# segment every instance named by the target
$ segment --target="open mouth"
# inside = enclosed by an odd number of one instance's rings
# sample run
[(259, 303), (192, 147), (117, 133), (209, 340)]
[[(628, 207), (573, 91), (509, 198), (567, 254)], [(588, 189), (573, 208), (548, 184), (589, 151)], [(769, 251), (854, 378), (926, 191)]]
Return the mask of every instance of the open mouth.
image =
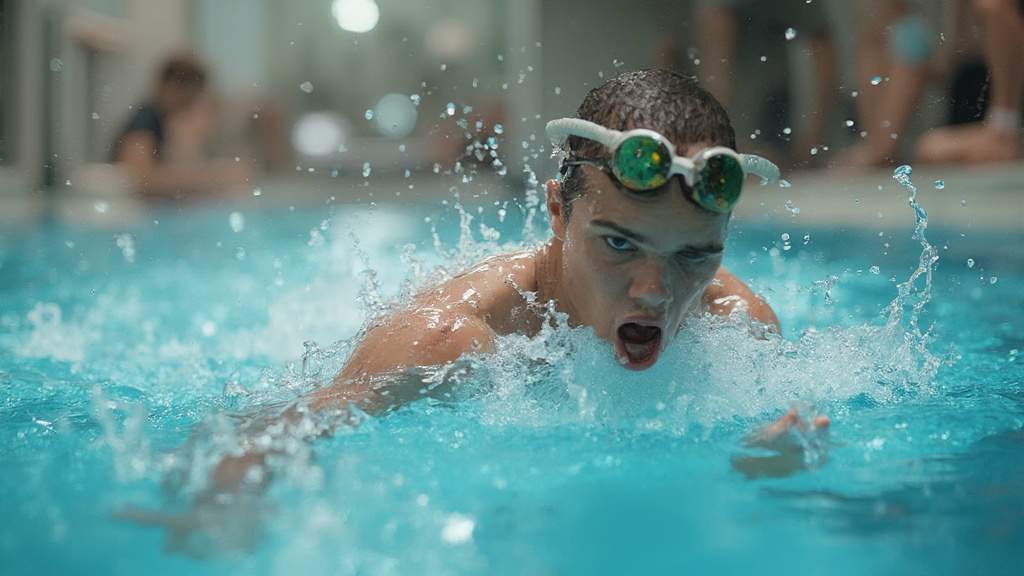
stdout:
[(650, 326), (634, 323), (625, 323), (617, 329), (616, 348), (617, 354), (626, 368), (637, 370), (644, 370), (654, 364), (660, 351), (660, 344), (662, 337), (662, 328), (655, 326)]

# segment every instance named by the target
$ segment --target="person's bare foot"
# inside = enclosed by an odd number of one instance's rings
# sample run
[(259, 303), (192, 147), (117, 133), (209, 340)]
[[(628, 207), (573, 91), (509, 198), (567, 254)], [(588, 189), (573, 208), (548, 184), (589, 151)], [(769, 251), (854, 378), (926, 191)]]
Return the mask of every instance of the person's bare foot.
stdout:
[(961, 162), (979, 164), (990, 164), (1010, 162), (1022, 159), (1021, 131), (998, 130), (981, 122), (970, 124), (931, 129), (920, 137), (915, 147), (915, 155), (918, 161), (930, 163), (951, 162)]

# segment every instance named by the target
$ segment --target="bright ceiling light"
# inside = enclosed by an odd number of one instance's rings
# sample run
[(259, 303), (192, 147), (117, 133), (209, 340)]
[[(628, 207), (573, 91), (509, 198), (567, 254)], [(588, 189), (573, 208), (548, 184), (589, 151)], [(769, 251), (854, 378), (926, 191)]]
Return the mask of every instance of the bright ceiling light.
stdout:
[(374, 29), (379, 19), (379, 8), (374, 0), (334, 0), (332, 4), (332, 14), (340, 28), (347, 31), (358, 33), (365, 33)]

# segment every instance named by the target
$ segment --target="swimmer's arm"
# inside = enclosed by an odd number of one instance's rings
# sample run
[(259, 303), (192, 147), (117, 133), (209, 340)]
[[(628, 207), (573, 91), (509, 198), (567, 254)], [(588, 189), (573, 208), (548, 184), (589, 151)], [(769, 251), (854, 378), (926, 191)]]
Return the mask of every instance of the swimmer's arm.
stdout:
[(725, 268), (721, 267), (706, 291), (704, 297), (704, 301), (710, 313), (719, 316), (728, 317), (735, 311), (744, 311), (749, 318), (773, 330), (777, 333), (781, 333), (781, 328), (777, 317), (769, 304), (751, 290), (746, 284)]
[[(289, 436), (307, 441), (331, 433), (332, 429), (323, 422), (332, 422), (336, 425), (358, 423), (359, 414), (376, 414), (416, 400), (424, 396), (424, 380), (436, 368), (449, 364), (466, 354), (490, 351), (495, 334), (484, 320), (474, 316), (433, 314), (428, 311), (418, 310), (388, 319), (369, 330), (341, 371), (330, 384), (307, 395), (277, 416), (271, 418), (268, 426), (255, 426), (246, 436), (259, 437), (269, 431), (275, 436)], [(261, 448), (258, 442), (245, 441), (239, 454), (224, 458), (215, 469), (213, 476), (214, 485), (219, 489), (233, 491), (247, 485), (251, 488), (260, 488), (268, 480), (261, 472), (265, 469), (266, 459), (274, 451)], [(312, 411), (321, 417), (310, 420), (305, 411)], [(248, 477), (251, 470), (257, 470), (255, 482)], [(321, 422), (319, 427), (309, 427), (311, 421)]]
[(366, 375), (374, 375), (392, 372), (398, 369), (447, 364), (468, 353), (486, 352), (491, 348), (495, 334), (484, 320), (475, 316), (458, 313), (446, 314), (427, 308), (401, 314), (371, 329), (355, 350), (344, 368), (334, 381), (346, 381), (362, 378)]

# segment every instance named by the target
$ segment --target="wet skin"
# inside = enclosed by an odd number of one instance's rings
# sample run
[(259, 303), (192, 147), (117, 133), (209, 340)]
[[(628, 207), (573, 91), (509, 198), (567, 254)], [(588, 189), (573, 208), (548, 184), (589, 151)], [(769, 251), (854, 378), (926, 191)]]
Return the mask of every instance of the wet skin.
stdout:
[(628, 369), (643, 370), (652, 366), (678, 330), (687, 315), (695, 310), (720, 268), (727, 234), (728, 215), (708, 212), (697, 207), (685, 198), (680, 179), (674, 177), (664, 189), (647, 196), (626, 195), (605, 173), (590, 166), (583, 166), (590, 188), (574, 202), (571, 218), (565, 220), (560, 201), (548, 194), (554, 235), (561, 242), (558, 292), (554, 295), (559, 309), (567, 313), (572, 323), (592, 326), (597, 336), (614, 344), (618, 360)]
[[(405, 310), (379, 319), (368, 331), (331, 387), (314, 393), (313, 403), (340, 401), (337, 392), (353, 383), (371, 384), (380, 377), (416, 367), (443, 365), (467, 353), (489, 352), (496, 336), (514, 333), (535, 334), (545, 320), (546, 303), (553, 302), (558, 311), (567, 314), (571, 325), (591, 325), (597, 336), (613, 344), (618, 358), (627, 369), (643, 370), (653, 365), (688, 316), (706, 311), (725, 317), (742, 308), (751, 319), (777, 331), (778, 321), (768, 305), (721, 265), (729, 216), (701, 210), (684, 197), (680, 178), (674, 178), (663, 192), (641, 198), (623, 193), (607, 175), (589, 166), (582, 166), (588, 177), (588, 190), (574, 202), (571, 218), (565, 219), (558, 181), (547, 182), (547, 199), (553, 237), (537, 249), (496, 256), (414, 299)], [(685, 154), (697, 153), (703, 146), (683, 147)]]

